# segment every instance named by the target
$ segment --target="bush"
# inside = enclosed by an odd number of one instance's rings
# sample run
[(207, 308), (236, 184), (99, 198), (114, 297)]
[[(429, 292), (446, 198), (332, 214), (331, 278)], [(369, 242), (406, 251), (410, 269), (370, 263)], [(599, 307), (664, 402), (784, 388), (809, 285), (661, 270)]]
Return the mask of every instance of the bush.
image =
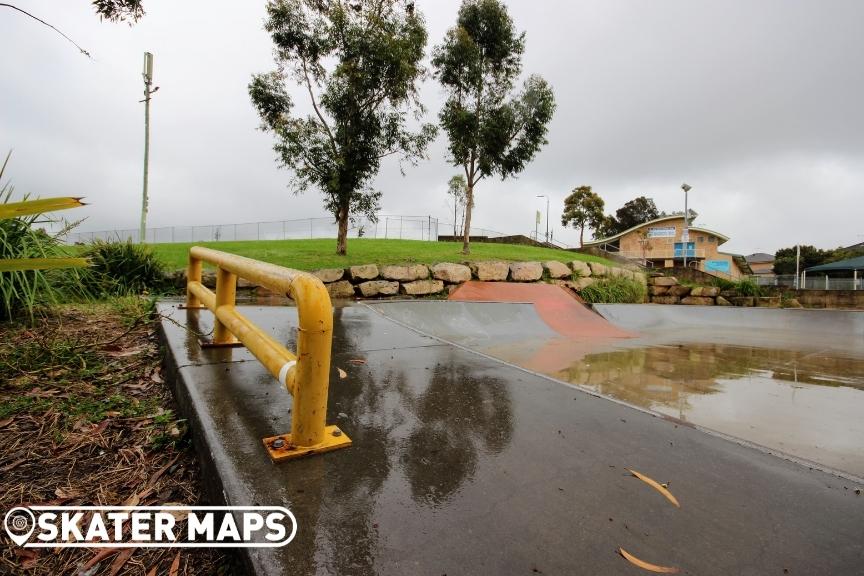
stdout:
[(715, 278), (712, 283), (712, 285), (723, 290), (733, 290), (736, 288), (737, 284), (733, 281), (722, 278)]
[(81, 272), (81, 282), (84, 289), (95, 296), (118, 295), (127, 295), (163, 292), (167, 287), (167, 283), (164, 265), (157, 258), (150, 247), (142, 244), (135, 244), (130, 241), (120, 242), (109, 242), (96, 240), (85, 249), (82, 255), (90, 259), (91, 267)]
[(646, 291), (645, 286), (641, 283), (629, 278), (617, 277), (600, 280), (583, 289), (580, 293), (581, 298), (589, 303), (641, 303), (645, 301)]
[(742, 296), (753, 297), (757, 297), (761, 295), (762, 291), (758, 284), (748, 278), (735, 283), (735, 290)]

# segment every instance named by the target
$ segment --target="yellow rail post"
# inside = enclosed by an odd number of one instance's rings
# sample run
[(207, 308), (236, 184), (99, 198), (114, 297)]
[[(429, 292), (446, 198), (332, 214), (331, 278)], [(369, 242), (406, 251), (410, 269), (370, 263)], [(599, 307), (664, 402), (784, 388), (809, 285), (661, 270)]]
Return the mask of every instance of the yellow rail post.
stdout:
[(202, 262), (193, 256), (190, 251), (187, 270), (187, 296), (185, 308), (190, 309), (204, 308), (200, 301), (196, 296), (189, 288), (192, 283), (196, 283), (200, 285), (202, 280)]
[[(204, 306), (215, 314), (214, 345), (231, 345), (235, 342), (242, 343), (294, 397), (291, 433), (262, 439), (271, 459), (278, 461), (351, 446), (351, 440), (336, 426), (326, 426), (326, 414), (329, 386), (333, 323), (333, 313), (329, 294), (321, 281), (313, 275), (202, 247), (191, 247), (187, 278), (187, 307)], [(272, 291), (285, 294), (295, 301), (298, 311), (297, 355), (293, 354), (237, 311), (235, 305), (236, 283), (239, 276)], [(201, 284), (201, 262), (207, 262), (217, 267), (217, 286), (215, 294)]]

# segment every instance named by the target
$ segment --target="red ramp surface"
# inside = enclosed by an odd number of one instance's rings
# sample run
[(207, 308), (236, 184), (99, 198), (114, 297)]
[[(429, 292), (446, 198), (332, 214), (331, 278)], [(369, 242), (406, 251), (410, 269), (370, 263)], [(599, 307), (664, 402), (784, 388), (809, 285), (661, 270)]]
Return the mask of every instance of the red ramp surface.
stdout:
[(633, 337), (637, 334), (620, 329), (592, 310), (580, 300), (562, 287), (548, 284), (491, 282), (470, 281), (463, 284), (452, 293), (448, 299), (452, 301), (519, 303), (531, 303), (542, 320), (554, 331), (568, 338), (578, 339), (589, 338), (596, 339)]

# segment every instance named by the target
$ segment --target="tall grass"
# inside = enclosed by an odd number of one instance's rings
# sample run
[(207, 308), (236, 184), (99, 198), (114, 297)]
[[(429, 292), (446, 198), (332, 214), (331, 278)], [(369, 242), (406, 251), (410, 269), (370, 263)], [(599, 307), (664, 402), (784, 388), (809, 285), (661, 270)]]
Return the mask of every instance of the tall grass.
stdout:
[[(54, 303), (59, 297), (53, 280), (61, 274), (69, 275), (73, 279), (77, 277), (77, 270), (50, 271), (32, 270), (0, 271), (0, 319), (11, 319), (24, 312), (32, 321), (36, 310), (40, 305)], [(51, 235), (33, 224), (52, 222), (41, 215), (28, 215), (15, 218), (0, 219), (0, 260), (14, 260), (26, 258), (52, 258), (70, 256), (64, 249), (59, 238), (75, 224), (68, 224), (61, 232)], [(2, 182), (9, 156), (0, 168), (0, 203), (8, 204), (15, 189), (10, 182)], [(70, 289), (74, 289), (75, 281), (69, 282)]]
[(631, 279), (622, 277), (616, 277), (600, 280), (581, 290), (580, 295), (582, 299), (589, 303), (641, 303), (645, 301), (646, 291), (645, 286), (641, 283)]

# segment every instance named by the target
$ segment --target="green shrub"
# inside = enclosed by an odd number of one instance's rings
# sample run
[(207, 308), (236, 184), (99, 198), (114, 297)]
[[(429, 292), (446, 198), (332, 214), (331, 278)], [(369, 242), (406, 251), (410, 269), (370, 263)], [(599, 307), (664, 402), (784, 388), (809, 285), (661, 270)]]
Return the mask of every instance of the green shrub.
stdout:
[(582, 299), (589, 303), (641, 303), (645, 301), (646, 291), (645, 286), (641, 283), (628, 278), (618, 277), (600, 280), (581, 290), (580, 295)]
[(736, 282), (722, 278), (716, 278), (712, 281), (712, 285), (723, 290), (733, 290), (737, 287)]
[(760, 296), (762, 292), (760, 286), (750, 279), (744, 279), (735, 283), (735, 289), (741, 296), (754, 297)]
[(164, 265), (157, 258), (149, 246), (128, 241), (122, 242), (108, 242), (97, 239), (84, 250), (83, 255), (91, 261), (91, 267), (81, 272), (82, 287), (95, 296), (118, 295), (126, 295), (163, 292), (167, 287)]

